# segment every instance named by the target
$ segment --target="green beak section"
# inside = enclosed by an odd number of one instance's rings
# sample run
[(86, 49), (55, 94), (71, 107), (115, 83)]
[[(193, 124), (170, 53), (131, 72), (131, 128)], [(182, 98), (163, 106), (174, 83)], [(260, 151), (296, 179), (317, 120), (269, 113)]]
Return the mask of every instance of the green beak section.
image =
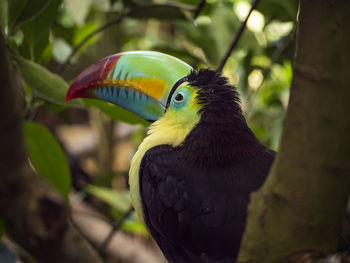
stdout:
[(190, 73), (192, 67), (177, 58), (162, 53), (149, 51), (133, 51), (112, 55), (101, 60), (84, 70), (74, 81), (67, 93), (66, 97), (66, 101), (75, 98), (83, 97), (100, 99), (120, 106), (136, 114), (149, 121), (155, 121), (161, 117), (164, 113), (169, 94), (172, 88), (177, 81)]

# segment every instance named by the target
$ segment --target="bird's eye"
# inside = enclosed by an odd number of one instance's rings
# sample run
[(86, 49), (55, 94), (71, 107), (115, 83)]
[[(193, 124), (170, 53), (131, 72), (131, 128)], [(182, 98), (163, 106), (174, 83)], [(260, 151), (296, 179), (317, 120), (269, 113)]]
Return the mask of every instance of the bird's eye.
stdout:
[(184, 96), (180, 93), (178, 93), (175, 98), (175, 102), (179, 103), (183, 101), (184, 100)]

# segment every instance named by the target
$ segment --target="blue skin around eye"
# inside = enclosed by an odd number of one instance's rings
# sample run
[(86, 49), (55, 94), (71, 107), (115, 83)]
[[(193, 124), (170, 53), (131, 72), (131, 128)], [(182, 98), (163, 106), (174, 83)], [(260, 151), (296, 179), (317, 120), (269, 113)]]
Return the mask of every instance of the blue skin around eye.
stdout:
[(146, 120), (151, 121), (159, 120), (158, 119), (164, 112), (166, 108), (154, 99), (144, 94), (132, 89), (127, 89), (123, 87), (108, 86), (96, 89), (94, 92), (99, 99), (103, 100), (122, 107), (138, 115)]
[[(171, 107), (175, 109), (179, 109), (186, 106), (188, 104), (189, 92), (183, 88), (175, 93), (174, 94), (171, 101)], [(175, 99), (177, 95), (179, 93), (183, 95), (183, 101), (179, 102), (176, 102)]]

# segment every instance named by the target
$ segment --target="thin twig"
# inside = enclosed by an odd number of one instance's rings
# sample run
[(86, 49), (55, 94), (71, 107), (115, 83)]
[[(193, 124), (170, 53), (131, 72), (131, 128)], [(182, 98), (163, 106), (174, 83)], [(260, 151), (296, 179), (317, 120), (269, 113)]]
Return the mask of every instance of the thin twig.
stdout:
[(199, 7), (178, 3), (171, 2), (167, 3), (153, 4), (148, 4), (140, 6), (138, 6), (131, 10), (125, 13), (121, 13), (118, 17), (109, 21), (94, 31), (89, 34), (78, 43), (73, 49), (71, 53), (66, 60), (66, 62), (59, 66), (57, 70), (55, 71), (59, 74), (61, 74), (70, 63), (70, 62), (73, 57), (84, 45), (89, 40), (94, 36), (102, 32), (108, 28), (114, 25), (116, 25), (123, 21), (123, 19), (127, 17), (132, 16), (147, 9), (157, 8), (162, 7), (167, 7), (195, 12), (198, 8)]
[(8, 42), (6, 42), (5, 45), (8, 50), (11, 54), (11, 55), (16, 56), (16, 54), (14, 50), (8, 45)]
[(196, 8), (194, 12), (194, 14), (193, 18), (196, 19), (204, 7), (206, 2), (206, 0), (199, 0), (199, 1)]
[(234, 49), (237, 45), (243, 33), (246, 26), (248, 20), (252, 12), (257, 6), (259, 4), (260, 0), (255, 0), (253, 3), (251, 8), (247, 16), (240, 26), (240, 27), (233, 39), (231, 44), (220, 64), (217, 69), (218, 72), (221, 72), (224, 66), (231, 54)]
[(106, 238), (103, 242), (98, 248), (99, 253), (103, 253), (111, 240), (115, 234), (120, 228), (122, 224), (128, 216), (132, 213), (133, 209), (131, 206), (129, 209), (114, 225), (112, 229)]
[(97, 254), (99, 253), (97, 247), (89, 238), (80, 227), (74, 220), (72, 216), (72, 214), (71, 212), (68, 216), (68, 221), (79, 233), (90, 245), (91, 247), (96, 253)]

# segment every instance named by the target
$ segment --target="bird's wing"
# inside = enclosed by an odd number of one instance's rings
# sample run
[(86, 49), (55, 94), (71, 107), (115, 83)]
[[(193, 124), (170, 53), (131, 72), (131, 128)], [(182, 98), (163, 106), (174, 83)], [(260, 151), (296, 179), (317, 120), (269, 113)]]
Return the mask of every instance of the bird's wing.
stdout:
[(249, 200), (250, 193), (260, 187), (266, 176), (273, 161), (274, 153), (269, 150), (265, 150), (252, 159), (225, 168), (207, 169), (193, 167), (183, 160), (175, 147), (163, 145), (150, 149), (145, 155), (140, 166), (140, 187), (145, 221), (149, 230), (163, 252), (170, 262), (180, 263), (199, 262), (233, 262), (238, 252), (240, 241), (244, 230), (246, 218), (246, 210)]

